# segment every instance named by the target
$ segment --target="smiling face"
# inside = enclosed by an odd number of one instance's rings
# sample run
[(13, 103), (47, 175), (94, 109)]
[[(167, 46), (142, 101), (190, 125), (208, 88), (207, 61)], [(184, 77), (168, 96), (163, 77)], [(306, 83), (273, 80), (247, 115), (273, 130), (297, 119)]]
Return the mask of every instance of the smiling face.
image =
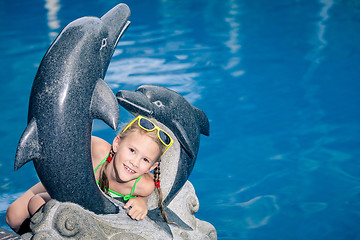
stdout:
[(158, 145), (152, 138), (147, 135), (141, 130), (137, 130), (132, 132), (125, 137), (121, 138), (120, 137), (116, 137), (113, 142), (113, 148), (116, 154), (113, 160), (114, 168), (114, 176), (117, 182), (127, 182), (135, 179), (142, 175), (151, 171), (158, 165), (157, 161), (161, 153)]

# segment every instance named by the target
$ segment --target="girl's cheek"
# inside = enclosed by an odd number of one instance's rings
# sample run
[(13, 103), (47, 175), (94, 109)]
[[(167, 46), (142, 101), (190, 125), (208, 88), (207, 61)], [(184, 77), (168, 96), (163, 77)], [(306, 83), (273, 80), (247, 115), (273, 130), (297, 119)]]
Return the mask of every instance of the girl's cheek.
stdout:
[(149, 170), (151, 166), (150, 167), (150, 163), (143, 163), (141, 166), (142, 170), (144, 171), (148, 171)]

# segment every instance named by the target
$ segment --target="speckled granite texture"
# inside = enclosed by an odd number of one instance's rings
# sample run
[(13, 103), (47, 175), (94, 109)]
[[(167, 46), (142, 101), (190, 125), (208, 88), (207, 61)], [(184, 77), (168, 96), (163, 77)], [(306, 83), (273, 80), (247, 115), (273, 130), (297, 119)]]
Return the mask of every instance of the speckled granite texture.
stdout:
[(118, 4), (101, 18), (93, 17), (83, 17), (72, 22), (64, 28), (47, 51), (41, 62), (33, 84), (30, 98), (28, 118), (28, 125), (21, 138), (18, 147), (15, 160), (15, 170), (27, 162), (33, 160), (35, 168), (40, 179), (52, 198), (62, 202), (72, 202), (80, 205), (87, 209), (99, 214), (110, 213), (118, 213), (118, 208), (98, 189), (93, 173), (91, 157), (91, 136), (93, 119), (97, 118), (102, 120), (115, 129), (119, 120), (119, 107), (113, 92), (103, 80), (109, 63), (119, 39), (129, 23), (128, 19), (131, 12), (126, 4)]

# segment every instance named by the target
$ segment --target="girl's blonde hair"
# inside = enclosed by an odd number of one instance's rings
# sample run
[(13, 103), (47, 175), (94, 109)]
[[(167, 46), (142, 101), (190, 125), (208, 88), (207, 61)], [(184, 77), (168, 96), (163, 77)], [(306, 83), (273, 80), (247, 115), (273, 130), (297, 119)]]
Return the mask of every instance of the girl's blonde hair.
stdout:
[[(159, 158), (157, 159), (158, 165), (154, 170), (154, 182), (156, 186), (156, 183), (160, 181), (160, 157), (164, 152), (168, 148), (159, 140), (157, 130), (151, 131), (147, 131), (141, 128), (138, 124), (139, 119), (138, 119), (124, 131), (125, 127), (119, 132), (118, 136), (121, 140), (125, 138), (132, 133), (137, 132), (144, 134), (148, 136), (157, 143), (160, 150)], [(109, 182), (105, 172), (109, 163), (108, 161), (104, 161), (106, 162), (101, 166), (99, 178), (99, 187), (104, 193), (108, 194)], [(168, 223), (167, 217), (162, 203), (163, 199), (163, 195), (160, 186), (157, 186), (156, 188), (158, 192), (158, 206), (165, 221)], [(115, 153), (113, 150), (112, 146), (109, 154), (111, 158), (115, 158)], [(159, 123), (155, 119), (149, 118), (155, 125), (159, 126)]]

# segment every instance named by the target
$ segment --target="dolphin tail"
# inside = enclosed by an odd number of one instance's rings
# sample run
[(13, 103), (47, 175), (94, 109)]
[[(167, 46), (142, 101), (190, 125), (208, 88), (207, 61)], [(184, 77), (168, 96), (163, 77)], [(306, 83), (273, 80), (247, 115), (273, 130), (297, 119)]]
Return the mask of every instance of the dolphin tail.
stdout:
[[(168, 224), (168, 223), (166, 223), (162, 216), (161, 212), (159, 208), (157, 208), (149, 211), (147, 216), (163, 229), (173, 238), (173, 236), (170, 228)], [(181, 220), (179, 216), (170, 209), (169, 208), (165, 208), (165, 212), (169, 223), (179, 227), (189, 230), (193, 230), (192, 228), (183, 221)]]
[(19, 141), (16, 153), (14, 164), (14, 169), (15, 171), (22, 167), (23, 165), (32, 160), (40, 157), (41, 147), (39, 143), (37, 126), (35, 118), (32, 118), (29, 123), (21, 137)]
[(99, 79), (96, 84), (93, 94), (91, 102), (91, 114), (94, 118), (102, 120), (112, 128), (116, 130), (118, 125), (119, 119), (119, 107), (115, 96), (113, 92), (110, 87), (106, 84), (104, 80)]

